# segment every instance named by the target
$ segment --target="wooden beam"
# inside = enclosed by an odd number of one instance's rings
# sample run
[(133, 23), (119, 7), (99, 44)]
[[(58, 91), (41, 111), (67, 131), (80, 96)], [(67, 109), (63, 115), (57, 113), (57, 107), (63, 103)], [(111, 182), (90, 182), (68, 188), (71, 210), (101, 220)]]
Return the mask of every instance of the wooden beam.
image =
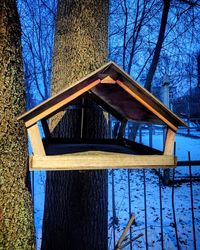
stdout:
[(99, 79), (97, 79), (84, 87), (80, 89), (76, 92), (70, 95), (66, 98), (62, 99), (57, 103), (54, 104), (46, 109), (45, 109), (34, 116), (26, 121), (25, 123), (26, 127), (29, 127), (36, 123), (38, 121), (46, 117), (57, 110), (61, 108), (75, 99), (86, 92), (94, 87), (100, 83), (102, 81)]
[(174, 142), (175, 138), (175, 132), (173, 131), (168, 127), (167, 129), (165, 141), (164, 150), (164, 155), (173, 155)]
[(161, 155), (130, 155), (126, 154), (126, 155), (116, 153), (104, 154), (99, 154), (96, 151), (95, 154), (89, 154), (85, 153), (81, 154), (76, 154), (49, 156), (41, 156), (35, 155), (30, 157), (30, 170), (95, 170), (108, 169), (113, 168), (111, 169), (134, 168), (171, 168), (175, 167), (176, 163), (176, 157), (164, 155), (160, 156)]
[(42, 119), (41, 122), (45, 136), (46, 140), (47, 139), (51, 138), (51, 135), (48, 124), (46, 119)]
[(44, 156), (46, 155), (44, 147), (39, 130), (38, 126), (39, 125), (35, 124), (34, 125), (28, 128), (28, 133), (30, 140), (32, 148), (32, 149), (34, 156), (38, 155), (39, 156)]
[(112, 78), (109, 76), (107, 76), (101, 80), (101, 83), (106, 84), (116, 84), (116, 81)]
[(167, 119), (158, 111), (151, 105), (145, 100), (132, 90), (125, 84), (119, 80), (116, 80), (117, 84), (127, 92), (133, 97), (140, 103), (155, 115), (166, 124), (173, 130), (176, 131), (177, 129), (177, 127), (171, 122)]

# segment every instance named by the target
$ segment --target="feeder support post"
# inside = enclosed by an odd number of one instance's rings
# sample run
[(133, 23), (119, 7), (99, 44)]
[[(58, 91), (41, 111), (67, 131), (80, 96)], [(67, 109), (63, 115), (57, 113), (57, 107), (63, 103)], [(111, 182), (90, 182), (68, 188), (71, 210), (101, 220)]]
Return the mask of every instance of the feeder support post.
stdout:
[(37, 123), (34, 124), (34, 125), (28, 128), (28, 133), (30, 140), (32, 148), (33, 154), (36, 155), (40, 156), (44, 156), (46, 155), (43, 143), (41, 137), (39, 129)]
[(121, 123), (118, 134), (117, 139), (119, 140), (123, 139), (123, 137), (124, 135), (127, 122), (127, 119), (123, 119), (121, 122)]

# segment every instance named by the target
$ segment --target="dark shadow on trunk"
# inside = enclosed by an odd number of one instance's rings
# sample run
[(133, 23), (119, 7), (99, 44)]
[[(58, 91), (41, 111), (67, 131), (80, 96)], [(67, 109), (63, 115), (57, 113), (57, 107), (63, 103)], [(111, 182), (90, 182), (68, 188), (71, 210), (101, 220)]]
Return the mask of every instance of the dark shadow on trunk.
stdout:
[[(47, 172), (45, 205), (44, 212), (42, 249), (44, 250), (85, 249), (107, 249), (107, 202), (108, 198), (107, 193), (107, 171), (50, 171), (52, 172)], [(84, 109), (84, 118), (83, 132), (84, 138), (105, 138), (107, 122), (101, 109), (89, 100), (85, 100), (85, 106), (91, 107)], [(57, 137), (80, 138), (81, 134), (81, 124), (82, 110), (77, 108), (74, 110), (67, 110), (58, 124), (53, 131), (52, 136)], [(62, 127), (64, 123), (66, 126)]]

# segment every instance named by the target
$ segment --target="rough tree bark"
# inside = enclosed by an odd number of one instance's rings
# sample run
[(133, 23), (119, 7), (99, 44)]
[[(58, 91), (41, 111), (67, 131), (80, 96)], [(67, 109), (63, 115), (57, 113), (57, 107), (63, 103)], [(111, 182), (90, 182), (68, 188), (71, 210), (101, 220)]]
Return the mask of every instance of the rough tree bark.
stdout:
[[(83, 173), (79, 171), (65, 171), (61, 172), (47, 172), (45, 207), (43, 229), (42, 249), (60, 249), (58, 250), (71, 249), (107, 249), (107, 171), (86, 171)], [(64, 87), (70, 86), (77, 80), (96, 69), (105, 63), (107, 59), (107, 54), (108, 0), (102, 0), (98, 1), (92, 0), (68, 0), (70, 1), (59, 0), (58, 7), (55, 41), (53, 71), (52, 88), (52, 94), (56, 93)], [(51, 121), (52, 132), (53, 136), (66, 137), (76, 137), (80, 138), (81, 134), (80, 129), (81, 111), (77, 106), (75, 110), (67, 110), (55, 116)], [(102, 138), (106, 136), (106, 121), (101, 111), (88, 100), (86, 99), (85, 104), (91, 108), (85, 108), (84, 114), (85, 120), (84, 132), (83, 134), (84, 138)]]
[(170, 7), (170, 0), (163, 0), (164, 5), (163, 8), (161, 22), (158, 39), (156, 45), (152, 61), (149, 69), (147, 75), (145, 83), (145, 88), (150, 91), (151, 91), (151, 87), (153, 78), (155, 74), (156, 69), (158, 64), (161, 51), (165, 36), (165, 32), (167, 23), (168, 15)]
[(0, 183), (1, 187), (0, 198), (0, 249), (10, 250), (13, 249), (22, 249), (26, 250), (30, 249), (34, 249), (34, 237), (33, 214), (30, 194), (25, 184), (27, 175), (27, 160), (28, 156), (27, 151), (27, 139), (25, 127), (22, 123), (17, 121), (17, 117), (20, 113), (25, 111), (25, 95), (23, 78), (22, 63), (20, 36), (20, 25), (15, 0), (2, 0), (0, 3), (0, 62), (0, 166), (1, 176)]

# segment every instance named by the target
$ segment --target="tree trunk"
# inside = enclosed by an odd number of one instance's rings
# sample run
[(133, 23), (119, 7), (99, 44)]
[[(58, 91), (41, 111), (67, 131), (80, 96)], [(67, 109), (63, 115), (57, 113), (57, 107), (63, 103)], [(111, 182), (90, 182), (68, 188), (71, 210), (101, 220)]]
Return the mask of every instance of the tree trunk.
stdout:
[(167, 23), (168, 15), (170, 7), (170, 0), (163, 0), (164, 4), (162, 15), (161, 22), (158, 39), (156, 45), (152, 61), (146, 78), (145, 87), (147, 90), (151, 91), (151, 87), (153, 78), (158, 64), (162, 47), (164, 40), (166, 27)]
[[(42, 249), (54, 250), (75, 249), (85, 249), (90, 250), (107, 249), (107, 171), (57, 171), (57, 172), (47, 172), (45, 207), (44, 215), (43, 232)], [(108, 0), (102, 0), (98, 1), (92, 0), (67, 0), (69, 1), (59, 0), (58, 7), (55, 40), (52, 87), (52, 94), (56, 93), (61, 89), (65, 87), (70, 86), (77, 80), (85, 76), (105, 63), (107, 59), (107, 48), (108, 6)], [(77, 107), (58, 114), (51, 119), (52, 136), (66, 137), (71, 138), (83, 136), (85, 138), (101, 138), (106, 137), (106, 121), (101, 110), (86, 98), (84, 102), (85, 107), (84, 112), (84, 120), (83, 135), (81, 132), (81, 110)]]
[(23, 78), (21, 50), (20, 35), (21, 35), (19, 19), (17, 11), (15, 0), (2, 0), (0, 3), (0, 32), (1, 36), (0, 45), (0, 123), (0, 168), (1, 173), (0, 212), (0, 249), (10, 250), (13, 249), (22, 249), (26, 250), (30, 249), (34, 249), (34, 238), (33, 211), (31, 201), (31, 197), (25, 183), (27, 178), (27, 160), (28, 156), (27, 149), (27, 139), (25, 127), (23, 123), (17, 121), (17, 116), (21, 113), (25, 111), (25, 95)]

